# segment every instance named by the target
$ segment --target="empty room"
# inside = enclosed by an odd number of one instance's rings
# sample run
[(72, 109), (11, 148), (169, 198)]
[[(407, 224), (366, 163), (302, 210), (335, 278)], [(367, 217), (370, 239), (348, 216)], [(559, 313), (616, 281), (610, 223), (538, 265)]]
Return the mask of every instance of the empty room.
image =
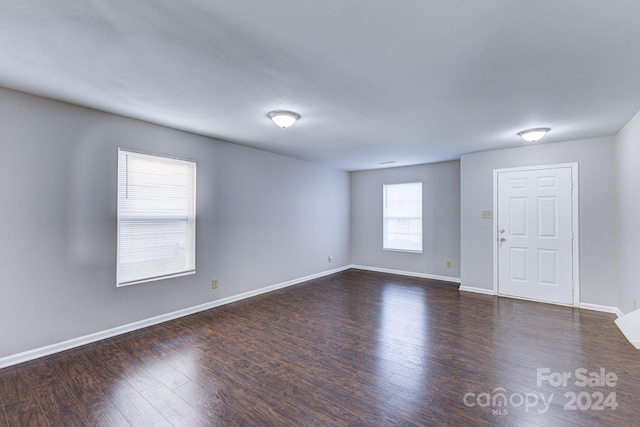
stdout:
[(636, 0), (446, 1), (331, 0), (314, 2), (286, 0), (94, 1), (3, 1), (0, 19), (0, 426), (631, 426), (640, 416), (640, 2)]

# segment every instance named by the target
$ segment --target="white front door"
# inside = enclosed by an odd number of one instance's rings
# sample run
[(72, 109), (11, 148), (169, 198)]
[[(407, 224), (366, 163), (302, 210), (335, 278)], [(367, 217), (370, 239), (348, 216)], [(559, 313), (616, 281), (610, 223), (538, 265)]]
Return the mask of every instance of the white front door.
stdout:
[(526, 170), (497, 171), (497, 220), (498, 294), (563, 304), (573, 304), (573, 233), (572, 166), (560, 167), (538, 168)]

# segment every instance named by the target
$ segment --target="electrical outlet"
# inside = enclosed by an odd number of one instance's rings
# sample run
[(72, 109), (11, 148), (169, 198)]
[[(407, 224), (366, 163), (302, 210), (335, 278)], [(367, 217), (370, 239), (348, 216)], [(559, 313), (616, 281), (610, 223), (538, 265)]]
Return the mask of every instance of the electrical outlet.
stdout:
[(328, 262), (331, 263), (333, 259), (333, 257), (332, 256), (328, 256)]
[(450, 261), (446, 261), (446, 268), (452, 268), (452, 262)]
[(212, 289), (217, 289), (218, 287), (218, 279), (213, 279), (211, 285)]

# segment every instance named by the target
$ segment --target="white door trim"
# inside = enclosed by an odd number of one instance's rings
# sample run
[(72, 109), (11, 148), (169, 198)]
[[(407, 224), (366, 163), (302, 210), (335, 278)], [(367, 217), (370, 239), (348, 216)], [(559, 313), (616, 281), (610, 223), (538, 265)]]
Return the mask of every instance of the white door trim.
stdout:
[(498, 174), (505, 172), (514, 172), (546, 169), (567, 167), (571, 168), (572, 180), (572, 231), (573, 235), (572, 254), (573, 284), (573, 307), (579, 307), (580, 303), (580, 289), (579, 248), (580, 248), (579, 239), (579, 166), (577, 162), (571, 163), (531, 166), (510, 168), (494, 169), (493, 174), (493, 230), (492, 234), (493, 238), (493, 290), (495, 295), (499, 295), (498, 280), (498, 196)]

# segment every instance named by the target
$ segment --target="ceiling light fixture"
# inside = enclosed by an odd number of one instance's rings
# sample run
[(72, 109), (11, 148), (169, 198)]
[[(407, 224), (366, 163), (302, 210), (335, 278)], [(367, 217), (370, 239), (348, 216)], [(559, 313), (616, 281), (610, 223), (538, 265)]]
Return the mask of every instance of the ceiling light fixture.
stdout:
[(536, 128), (534, 129), (524, 130), (516, 134), (525, 140), (525, 141), (530, 142), (536, 142), (543, 138), (550, 130), (550, 128)]
[(278, 126), (282, 128), (287, 128), (293, 126), (300, 117), (300, 115), (296, 113), (288, 111), (271, 111), (268, 115), (274, 123)]

